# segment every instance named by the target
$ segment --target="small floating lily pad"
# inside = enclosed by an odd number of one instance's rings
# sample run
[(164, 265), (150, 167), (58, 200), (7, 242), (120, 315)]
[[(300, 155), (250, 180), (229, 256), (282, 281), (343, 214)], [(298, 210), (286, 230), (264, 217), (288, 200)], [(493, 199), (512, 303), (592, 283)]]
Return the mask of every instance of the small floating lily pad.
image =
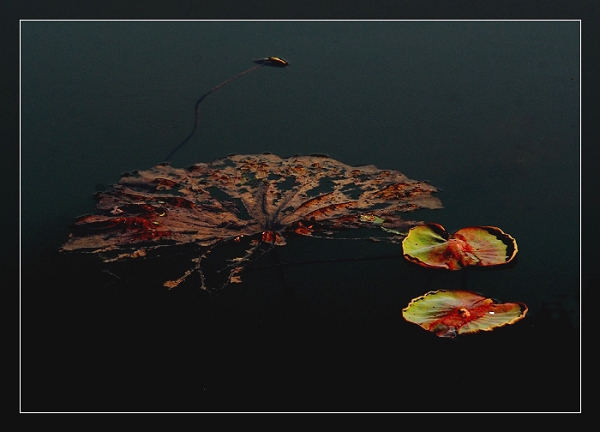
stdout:
[(515, 323), (525, 317), (528, 310), (527, 305), (520, 303), (498, 303), (491, 299), (469, 291), (432, 291), (414, 299), (402, 311), (404, 319), (420, 326), (426, 330), (430, 331), (441, 337), (455, 337), (459, 334), (474, 333), (481, 331), (490, 331), (496, 328)]
[(410, 261), (426, 267), (444, 268), (457, 271), (466, 266), (491, 266), (509, 263), (516, 255), (518, 250), (516, 240), (508, 234), (504, 233), (500, 228), (489, 226), (479, 226), (462, 228), (450, 236), (441, 225), (434, 223), (427, 223), (412, 228), (402, 243), (404, 257)]

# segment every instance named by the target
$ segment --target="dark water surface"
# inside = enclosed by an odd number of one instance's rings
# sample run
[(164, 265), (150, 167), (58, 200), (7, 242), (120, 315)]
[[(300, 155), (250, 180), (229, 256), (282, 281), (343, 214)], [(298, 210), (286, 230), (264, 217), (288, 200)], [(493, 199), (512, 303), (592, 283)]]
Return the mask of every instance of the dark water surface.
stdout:
[[(23, 22), (21, 46), (21, 105), (22, 411), (579, 411), (580, 177), (579, 22)], [(253, 65), (252, 59), (273, 55), (290, 61), (289, 69), (261, 68), (212, 93), (201, 105), (201, 122), (197, 134), (171, 161), (175, 167), (210, 161), (230, 153), (325, 154), (350, 165), (369, 164), (401, 172), (439, 187), (444, 209), (419, 213), (417, 219), (441, 223), (449, 232), (471, 225), (496, 225), (517, 239), (519, 250), (517, 266), (469, 274), (469, 289), (505, 301), (520, 301), (530, 306), (526, 320), (493, 332), (444, 340), (402, 320), (401, 310), (413, 298), (433, 289), (460, 287), (460, 276), (417, 269), (398, 258), (264, 268), (276, 258), (266, 256), (243, 280), (212, 300), (190, 285), (169, 291), (160, 286), (166, 275), (190, 261), (129, 262), (107, 267), (90, 257), (60, 256), (56, 251), (68, 239), (68, 227), (78, 215), (94, 212), (92, 194), (116, 182), (122, 172), (153, 167), (189, 133), (194, 123), (193, 108), (198, 97), (216, 85)], [(397, 247), (371, 243), (299, 239), (278, 250), (282, 262), (348, 257), (355, 258), (399, 254)]]

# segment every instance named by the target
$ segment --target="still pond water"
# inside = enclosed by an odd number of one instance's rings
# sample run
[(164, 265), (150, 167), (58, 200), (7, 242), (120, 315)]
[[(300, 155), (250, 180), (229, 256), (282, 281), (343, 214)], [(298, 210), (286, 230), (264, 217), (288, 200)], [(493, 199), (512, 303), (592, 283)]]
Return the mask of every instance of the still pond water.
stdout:
[[(21, 30), (21, 135), (22, 409), (26, 411), (573, 411), (579, 410), (580, 47), (578, 22), (391, 22), (23, 22)], [(252, 59), (276, 55), (290, 61), (289, 69), (261, 68), (224, 86), (202, 101), (198, 133), (169, 161), (179, 168), (234, 153), (325, 154), (350, 165), (368, 164), (399, 171), (439, 187), (443, 209), (418, 213), (414, 218), (442, 224), (449, 232), (471, 225), (495, 225), (516, 238), (519, 247), (518, 264), (502, 270), (469, 274), (469, 289), (500, 300), (527, 303), (529, 317), (509, 328), (447, 342), (403, 321), (400, 312), (410, 299), (431, 290), (461, 286), (461, 277), (418, 270), (398, 258), (365, 259), (399, 254), (394, 246), (371, 243), (300, 239), (277, 251), (282, 262), (312, 261), (308, 264), (273, 268), (269, 257), (239, 285), (210, 300), (191, 287), (165, 292), (157, 281), (167, 270), (157, 263), (105, 268), (89, 257), (64, 257), (57, 254), (75, 217), (94, 211), (92, 195), (116, 182), (123, 172), (153, 167), (189, 133), (194, 123), (193, 105), (204, 92), (253, 65)], [(68, 398), (53, 397), (57, 387), (68, 389)], [(488, 400), (472, 394), (485, 388)], [(326, 262), (332, 258), (350, 258), (354, 261)]]

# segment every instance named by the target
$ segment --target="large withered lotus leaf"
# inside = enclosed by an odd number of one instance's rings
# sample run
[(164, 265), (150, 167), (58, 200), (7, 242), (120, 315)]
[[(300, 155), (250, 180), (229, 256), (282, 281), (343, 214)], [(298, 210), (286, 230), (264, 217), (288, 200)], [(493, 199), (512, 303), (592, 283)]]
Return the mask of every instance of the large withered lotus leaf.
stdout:
[[(438, 190), (426, 182), (411, 180), (398, 171), (378, 169), (371, 165), (353, 167), (325, 156), (313, 155), (282, 158), (272, 154), (231, 155), (209, 163), (199, 163), (186, 168), (175, 168), (167, 164), (161, 164), (148, 170), (125, 173), (112, 190), (96, 194), (98, 214), (82, 216), (74, 222), (69, 241), (63, 246), (62, 251), (82, 251), (101, 254), (105, 261), (142, 257), (150, 250), (171, 245), (194, 244), (208, 248), (204, 254), (217, 245), (230, 240), (240, 241), (243, 236), (256, 236), (249, 250), (229, 264), (230, 272), (229, 282), (238, 282), (240, 271), (260, 245), (283, 245), (289, 235), (325, 236), (333, 230), (373, 227), (372, 219), (380, 220), (390, 228), (407, 229), (417, 223), (403, 220), (398, 214), (424, 208), (432, 209), (441, 208), (440, 200), (432, 194)], [(167, 281), (165, 285), (175, 287), (194, 271), (201, 272), (202, 255), (193, 268), (177, 281)]]
[(402, 312), (404, 319), (420, 326), (424, 329), (432, 332), (441, 337), (448, 337), (452, 338), (459, 334), (474, 333), (481, 331), (490, 331), (496, 328), (512, 324), (524, 318), (528, 310), (527, 306), (521, 303), (499, 303), (491, 299), (469, 291), (449, 291), (442, 290), (429, 292), (412, 300)]
[(462, 228), (450, 236), (441, 225), (434, 223), (428, 223), (412, 227), (402, 242), (404, 257), (410, 261), (426, 267), (442, 268), (452, 270), (457, 270), (469, 266), (494, 266), (507, 263), (513, 260), (518, 251), (516, 240), (499, 228), (490, 226), (479, 226)]

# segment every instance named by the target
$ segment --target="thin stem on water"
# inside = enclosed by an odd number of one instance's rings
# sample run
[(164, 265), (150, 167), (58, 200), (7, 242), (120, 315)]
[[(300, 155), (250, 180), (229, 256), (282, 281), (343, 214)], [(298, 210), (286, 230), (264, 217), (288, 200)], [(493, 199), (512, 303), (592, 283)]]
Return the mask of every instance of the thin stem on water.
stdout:
[(200, 97), (197, 101), (195, 105), (195, 123), (193, 128), (190, 134), (176, 147), (164, 158), (166, 162), (191, 139), (196, 132), (198, 128), (200, 119), (199, 116), (199, 106), (202, 101), (209, 95), (229, 83), (236, 79), (268, 64), (269, 63), (262, 63), (256, 65), (251, 68), (244, 71), (234, 76), (214, 87)]

